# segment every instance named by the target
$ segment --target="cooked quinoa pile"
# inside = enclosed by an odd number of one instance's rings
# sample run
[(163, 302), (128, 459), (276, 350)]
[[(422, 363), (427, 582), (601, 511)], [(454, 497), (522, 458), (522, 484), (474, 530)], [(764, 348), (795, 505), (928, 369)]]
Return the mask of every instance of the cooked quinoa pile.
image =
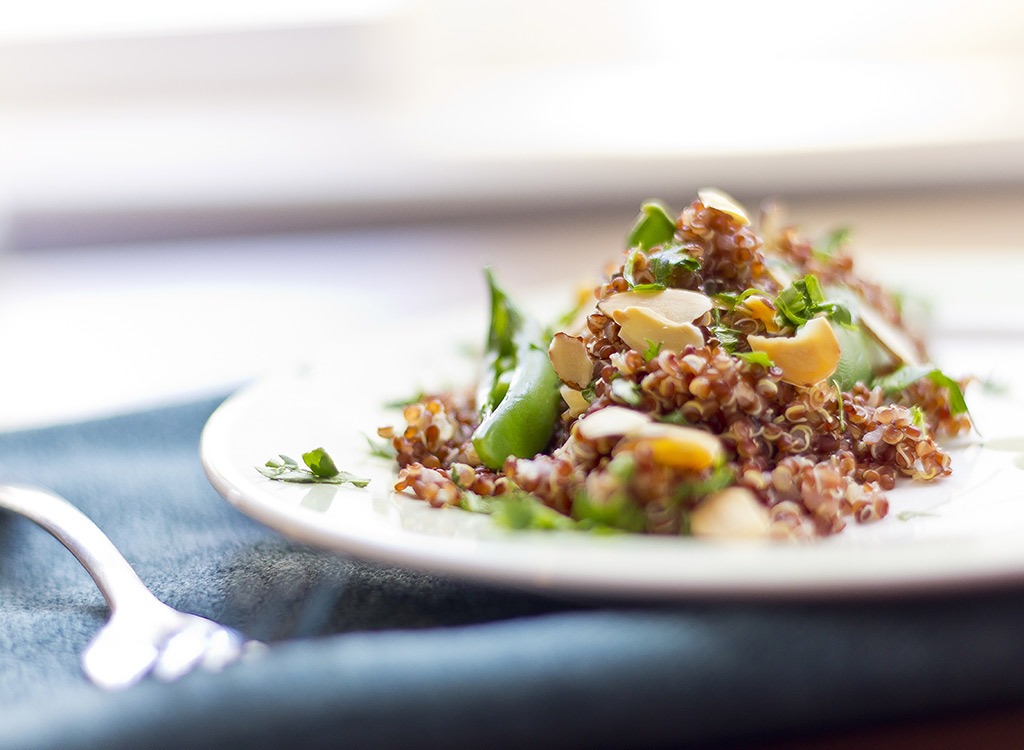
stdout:
[(840, 235), (814, 244), (795, 228), (779, 226), (776, 210), (763, 210), (756, 229), (744, 208), (722, 192), (708, 189), (676, 215), (653, 203), (644, 207), (618, 264), (610, 267), (573, 319), (545, 333), (542, 341), (557, 379), (557, 411), (549, 438), (539, 453), (480, 459), (481, 398), (472, 391), (431, 394), (403, 408), (404, 426), (379, 429), (395, 448), (399, 470), (396, 490), (409, 492), (432, 505), (466, 507), (466, 498), (531, 497), (569, 519), (640, 533), (726, 537), (814, 538), (840, 532), (848, 523), (877, 521), (888, 514), (887, 492), (903, 481), (932, 482), (951, 473), (950, 457), (935, 439), (965, 434), (971, 426), (957, 383), (932, 366), (922, 341), (906, 328), (896, 296), (860, 277)]

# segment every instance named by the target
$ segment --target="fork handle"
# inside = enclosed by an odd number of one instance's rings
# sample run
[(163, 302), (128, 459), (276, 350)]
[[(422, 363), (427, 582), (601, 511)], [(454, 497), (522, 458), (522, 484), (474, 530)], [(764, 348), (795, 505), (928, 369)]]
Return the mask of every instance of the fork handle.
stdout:
[(90, 519), (70, 503), (62, 498), (39, 488), (20, 485), (0, 485), (0, 507), (26, 517), (46, 530), (72, 552), (94, 580), (113, 613), (130, 603), (148, 604), (150, 600), (158, 602), (110, 540)]

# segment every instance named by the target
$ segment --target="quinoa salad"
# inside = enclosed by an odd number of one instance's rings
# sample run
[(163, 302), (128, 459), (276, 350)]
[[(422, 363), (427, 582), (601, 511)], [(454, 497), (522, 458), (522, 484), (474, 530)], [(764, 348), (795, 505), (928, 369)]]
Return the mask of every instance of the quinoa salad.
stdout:
[(492, 514), (498, 524), (515, 529), (571, 529), (719, 538), (811, 539), (839, 533), (850, 523), (877, 522), (889, 514), (888, 492), (903, 482), (937, 482), (952, 472), (950, 456), (937, 440), (968, 434), (972, 427), (962, 391), (967, 381), (953, 379), (932, 363), (922, 339), (907, 325), (899, 297), (857, 274), (843, 230), (813, 241), (781, 221), (781, 211), (767, 203), (756, 219), (729, 195), (707, 188), (677, 214), (657, 201), (644, 204), (619, 256), (562, 320), (546, 328), (524, 314), (487, 271), (491, 306), (486, 349), (475, 388), (423, 395), (404, 405), (401, 424), (378, 428), (393, 448), (399, 471), (395, 488), (433, 505)]

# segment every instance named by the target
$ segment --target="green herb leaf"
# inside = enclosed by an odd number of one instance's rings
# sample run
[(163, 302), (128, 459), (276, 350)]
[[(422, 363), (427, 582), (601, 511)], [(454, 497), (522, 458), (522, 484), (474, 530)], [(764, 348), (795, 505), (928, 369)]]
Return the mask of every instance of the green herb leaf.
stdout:
[(893, 395), (902, 391), (918, 380), (926, 377), (938, 386), (943, 387), (947, 390), (951, 414), (957, 415), (969, 412), (964, 395), (957, 381), (943, 373), (940, 369), (930, 365), (917, 366), (911, 365), (906, 365), (890, 374), (874, 380), (873, 385), (881, 388), (886, 395)]
[(680, 409), (676, 409), (663, 415), (657, 415), (654, 417), (656, 421), (663, 423), (682, 425), (688, 425), (689, 421), (685, 417)]
[(741, 343), (745, 338), (741, 332), (724, 324), (721, 319), (721, 311), (717, 309), (713, 309), (713, 322), (708, 328), (709, 332), (716, 338), (721, 346), (730, 354), (734, 353)]
[(303, 454), (303, 460), (307, 467), (302, 467), (293, 459), (283, 454), (278, 455), (278, 459), (270, 459), (261, 467), (256, 467), (261, 474), (269, 479), (292, 483), (303, 483), (350, 484), (361, 488), (367, 486), (370, 481), (347, 472), (338, 470), (330, 456), (321, 448)]
[(685, 281), (683, 277), (700, 272), (701, 264), (699, 260), (689, 255), (684, 248), (678, 245), (669, 245), (653, 252), (648, 257), (648, 265), (654, 278), (655, 284), (664, 287), (676, 286)]
[(303, 461), (313, 474), (320, 478), (327, 478), (335, 476), (340, 473), (333, 460), (325, 450), (321, 447), (302, 454)]
[(654, 342), (649, 339), (645, 339), (647, 347), (643, 355), (644, 360), (648, 362), (657, 357), (661, 350), (663, 341)]
[(768, 368), (772, 367), (774, 363), (768, 355), (764, 352), (750, 352), (735, 353), (735, 356), (751, 364), (759, 365)]
[(676, 230), (676, 226), (668, 208), (658, 201), (648, 201), (641, 206), (640, 212), (628, 237), (626, 246), (630, 248), (637, 247), (645, 249), (664, 244), (672, 240)]
[(775, 298), (775, 305), (778, 311), (777, 316), (781, 325), (791, 325), (798, 328), (821, 314), (842, 325), (850, 325), (852, 320), (851, 312), (843, 305), (825, 299), (818, 279), (812, 273), (795, 280)]

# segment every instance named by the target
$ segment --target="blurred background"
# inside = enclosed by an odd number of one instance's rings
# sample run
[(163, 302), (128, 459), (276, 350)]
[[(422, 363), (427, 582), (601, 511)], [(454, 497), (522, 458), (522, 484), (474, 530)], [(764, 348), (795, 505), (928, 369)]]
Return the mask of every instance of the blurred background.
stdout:
[(679, 208), (703, 185), (717, 185), (753, 206), (772, 195), (785, 201), (793, 218), (814, 229), (849, 224), (868, 270), (928, 290), (956, 285), (956, 304), (938, 304), (940, 329), (965, 329), (995, 264), (1020, 265), (1016, 221), (1024, 200), (1024, 5), (1010, 0), (851, 3), (636, 0), (413, 0), (291, 1), (182, 0), (165, 4), (104, 0), (37, 0), (31, 4), (0, 2), (0, 208), (4, 253), (0, 274), (0, 345), (18, 365), (0, 375), (0, 427), (29, 425), (237, 384), (289, 361), (329, 349), (362, 352), (408, 316), (465, 309), (483, 299), (479, 268), (493, 262), (514, 288), (589, 275), (614, 256), (641, 200), (656, 196)]

